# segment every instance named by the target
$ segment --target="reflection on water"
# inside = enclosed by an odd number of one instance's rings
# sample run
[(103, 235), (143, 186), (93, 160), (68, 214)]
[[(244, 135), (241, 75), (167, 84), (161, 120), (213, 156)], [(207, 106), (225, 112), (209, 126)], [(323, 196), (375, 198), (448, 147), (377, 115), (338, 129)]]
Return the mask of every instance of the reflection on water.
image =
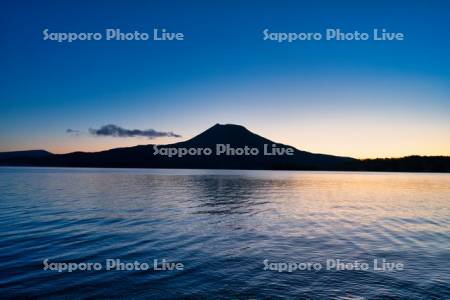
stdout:
[[(168, 298), (188, 296), (195, 298), (213, 296), (250, 298), (305, 297), (327, 298), (388, 297), (401, 298), (450, 297), (450, 176), (445, 174), (303, 172), (198, 170), (69, 169), (57, 168), (0, 168), (0, 287), (5, 296), (64, 296)], [(129, 261), (151, 262), (157, 258), (184, 262), (184, 271), (98, 271), (63, 273), (42, 270), (44, 258), (60, 262), (102, 262), (109, 257)], [(371, 261), (375, 258), (403, 262), (406, 270), (393, 272), (319, 270), (284, 273), (264, 270), (263, 259), (278, 262), (323, 262), (329, 259)]]

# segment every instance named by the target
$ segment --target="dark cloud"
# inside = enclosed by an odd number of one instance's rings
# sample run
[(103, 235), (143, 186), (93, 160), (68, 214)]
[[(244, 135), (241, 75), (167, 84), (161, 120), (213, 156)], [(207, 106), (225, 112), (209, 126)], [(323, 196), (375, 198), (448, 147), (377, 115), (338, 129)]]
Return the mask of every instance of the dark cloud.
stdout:
[(150, 139), (161, 137), (181, 137), (181, 135), (176, 134), (172, 132), (160, 132), (153, 129), (144, 130), (134, 129), (126, 129), (116, 125), (112, 124), (108, 124), (103, 126), (98, 129), (89, 129), (90, 134), (97, 136), (102, 136), (125, 137), (146, 137)]

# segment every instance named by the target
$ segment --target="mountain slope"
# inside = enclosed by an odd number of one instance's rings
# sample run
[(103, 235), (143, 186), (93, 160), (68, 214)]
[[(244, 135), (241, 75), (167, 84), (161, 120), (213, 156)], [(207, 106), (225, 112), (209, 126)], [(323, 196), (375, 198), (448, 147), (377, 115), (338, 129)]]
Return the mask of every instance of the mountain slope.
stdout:
[(15, 158), (36, 158), (49, 156), (54, 154), (44, 150), (26, 150), (24, 151), (18, 151), (4, 152), (0, 152), (0, 160)]

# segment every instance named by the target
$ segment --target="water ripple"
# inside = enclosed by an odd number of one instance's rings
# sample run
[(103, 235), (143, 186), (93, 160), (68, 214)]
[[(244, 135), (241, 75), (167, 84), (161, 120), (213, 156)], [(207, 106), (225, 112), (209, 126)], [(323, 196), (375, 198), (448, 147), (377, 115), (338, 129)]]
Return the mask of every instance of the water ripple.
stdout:
[[(169, 299), (180, 298), (234, 298), (271, 299), (275, 298), (334, 299), (450, 299), (450, 175), (441, 174), (234, 171), (218, 170), (160, 170), (29, 168), (0, 168), (0, 285), (2, 297), (61, 298), (120, 298), (121, 294), (133, 298)], [(264, 270), (264, 259), (274, 262), (326, 262), (327, 258), (347, 261), (372, 262), (374, 258), (405, 263), (405, 270), (392, 272), (349, 270), (342, 271), (330, 270), (283, 272)], [(119, 259), (125, 262), (145, 262), (152, 264), (154, 259), (183, 263), (186, 269), (178, 271), (137, 270), (123, 271), (80, 271), (61, 273), (42, 269), (44, 258), (54, 262), (104, 262), (108, 259)]]

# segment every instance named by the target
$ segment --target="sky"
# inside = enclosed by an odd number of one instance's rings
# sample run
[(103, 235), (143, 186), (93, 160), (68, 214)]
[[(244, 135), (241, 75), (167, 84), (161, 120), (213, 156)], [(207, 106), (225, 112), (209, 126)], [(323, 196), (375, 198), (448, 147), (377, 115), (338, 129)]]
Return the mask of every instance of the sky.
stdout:
[[(79, 151), (94, 151), (149, 143), (165, 144), (186, 140), (217, 123), (238, 123), (267, 138), (307, 151), (364, 158), (416, 155), (450, 155), (450, 3), (446, 1), (148, 1), (20, 1), (1, 2), (0, 20), (0, 151), (43, 149), (56, 153)], [(339, 28), (344, 32), (371, 32), (375, 28), (404, 33), (404, 41), (301, 41), (286, 43), (264, 40), (263, 29), (273, 32), (322, 32), (328, 28)], [(43, 39), (43, 29), (53, 32), (103, 32), (107, 28), (118, 28), (123, 32), (152, 32), (154, 28), (184, 33), (184, 41), (79, 41), (61, 43)], [(129, 137), (98, 134), (109, 124), (128, 130), (135, 129), (142, 131), (152, 129), (160, 134), (155, 138), (150, 134)]]

